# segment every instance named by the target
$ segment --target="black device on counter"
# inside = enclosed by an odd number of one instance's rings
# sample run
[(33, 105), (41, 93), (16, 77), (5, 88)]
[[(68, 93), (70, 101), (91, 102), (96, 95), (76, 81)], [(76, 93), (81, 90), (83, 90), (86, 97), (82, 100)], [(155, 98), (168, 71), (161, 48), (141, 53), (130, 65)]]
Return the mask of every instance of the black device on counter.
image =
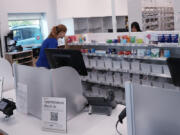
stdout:
[(74, 68), (79, 74), (83, 76), (87, 76), (87, 70), (84, 63), (83, 57), (80, 51), (76, 50), (68, 49), (70, 50), (64, 49), (46, 49), (45, 51), (48, 61), (49, 64), (52, 69), (53, 69), (65, 66), (69, 66)]
[(16, 108), (15, 102), (11, 101), (7, 99), (2, 99), (0, 102), (0, 111), (1, 111), (7, 116), (5, 117), (9, 117), (13, 115), (13, 112)]
[(116, 104), (117, 105), (115, 100), (115, 96), (113, 91), (109, 91), (107, 94), (107, 97), (86, 97), (88, 101), (89, 106), (90, 104), (89, 114), (97, 113), (104, 114), (108, 115), (109, 116), (111, 115), (112, 109), (116, 108)]

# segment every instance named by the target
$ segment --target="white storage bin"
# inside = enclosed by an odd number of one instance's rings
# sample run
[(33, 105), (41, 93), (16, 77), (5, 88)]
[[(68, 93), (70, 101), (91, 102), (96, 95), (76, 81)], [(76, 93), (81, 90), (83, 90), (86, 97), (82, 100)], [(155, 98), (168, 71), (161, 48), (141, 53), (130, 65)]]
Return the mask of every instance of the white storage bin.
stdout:
[(143, 63), (139, 64), (141, 65), (141, 72), (144, 73), (150, 73), (151, 71), (151, 65), (149, 64)]
[(98, 60), (97, 58), (97, 68), (101, 69), (105, 69), (105, 63), (103, 58), (99, 58)]
[(140, 62), (138, 61), (135, 61), (131, 62), (131, 71), (135, 72), (139, 72), (140, 70)]
[(132, 82), (135, 83), (140, 84), (140, 75), (133, 74), (132, 78)]
[(119, 86), (123, 85), (122, 84), (122, 82), (121, 78), (122, 80), (121, 75), (120, 73), (114, 73), (113, 78), (114, 76), (114, 85)]
[(163, 78), (156, 78), (152, 80), (152, 84), (154, 87), (158, 87), (163, 88), (164, 86), (165, 79)]
[(122, 79), (123, 85), (124, 88), (125, 86), (125, 82), (130, 81), (131, 81), (130, 76), (130, 74), (128, 73), (123, 73)]
[(161, 74), (162, 74), (162, 65), (155, 64), (151, 64), (152, 69), (152, 73)]
[(172, 84), (167, 82), (164, 83), (164, 88), (167, 89), (179, 90), (179, 88)]
[(91, 66), (90, 65), (89, 58), (87, 56), (83, 56), (84, 61), (85, 65), (87, 68)]
[(128, 70), (126, 71), (130, 70), (130, 62), (123, 60), (122, 61), (122, 70)]
[(107, 96), (107, 92), (108, 90), (106, 88), (102, 89), (104, 88), (100, 88), (99, 90), (101, 97), (106, 97)]
[(169, 69), (167, 65), (163, 65), (163, 70), (165, 75), (171, 76)]
[(124, 93), (122, 91), (118, 90), (116, 90), (115, 93), (115, 100), (118, 102), (122, 102), (124, 99)]
[(97, 64), (96, 66), (97, 60), (98, 59), (94, 58), (89, 60), (90, 64), (91, 69), (92, 68), (96, 68)]
[(110, 58), (105, 58), (104, 60), (105, 64), (105, 68), (108, 69), (112, 69), (112, 59)]
[(142, 80), (141, 78), (142, 85), (149, 86), (151, 86), (151, 81), (148, 76), (143, 76)]
[(111, 72), (107, 72), (106, 75), (106, 83), (109, 84), (113, 84), (113, 73)]
[(121, 61), (115, 60), (113, 62), (113, 69), (116, 70), (120, 70), (121, 68)]
[(98, 82), (101, 83), (106, 83), (106, 74), (101, 72), (98, 72)]
[(92, 92), (91, 96), (94, 97), (99, 97), (100, 95), (100, 90), (97, 86), (93, 86), (92, 88)]
[(94, 82), (97, 82), (98, 80), (98, 74), (97, 76), (98, 72), (97, 71), (93, 71), (92, 73), (91, 71), (91, 79), (90, 80)]
[(154, 87), (158, 87), (163, 88), (163, 82), (162, 82), (158, 80), (156, 81), (152, 81), (153, 88)]

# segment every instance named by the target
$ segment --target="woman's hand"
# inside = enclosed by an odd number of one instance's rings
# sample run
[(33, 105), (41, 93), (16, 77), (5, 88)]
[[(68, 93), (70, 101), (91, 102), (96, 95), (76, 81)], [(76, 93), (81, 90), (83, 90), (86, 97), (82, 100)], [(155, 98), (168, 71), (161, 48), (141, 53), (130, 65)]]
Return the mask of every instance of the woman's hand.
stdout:
[(65, 39), (65, 49), (68, 49), (69, 48), (68, 41), (68, 37), (67, 36), (63, 39)]

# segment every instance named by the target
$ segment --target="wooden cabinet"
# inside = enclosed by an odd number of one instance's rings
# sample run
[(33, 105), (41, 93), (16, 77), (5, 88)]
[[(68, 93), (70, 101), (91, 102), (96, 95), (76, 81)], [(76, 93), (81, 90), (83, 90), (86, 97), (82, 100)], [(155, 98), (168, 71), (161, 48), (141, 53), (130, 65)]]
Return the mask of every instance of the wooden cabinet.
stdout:
[(19, 64), (31, 66), (33, 66), (33, 53), (30, 49), (30, 51), (15, 52), (6, 53), (5, 56), (6, 59), (12, 64), (15, 62)]

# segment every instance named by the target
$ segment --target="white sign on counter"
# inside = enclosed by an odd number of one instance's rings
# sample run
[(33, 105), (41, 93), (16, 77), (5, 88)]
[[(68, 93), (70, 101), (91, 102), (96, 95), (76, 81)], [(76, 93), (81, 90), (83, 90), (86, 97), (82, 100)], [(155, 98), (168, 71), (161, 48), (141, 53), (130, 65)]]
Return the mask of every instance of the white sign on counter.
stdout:
[(66, 98), (62, 98), (48, 97), (43, 97), (42, 100), (42, 129), (45, 131), (59, 132), (63, 132), (66, 133), (67, 131), (67, 121), (66, 104)]

